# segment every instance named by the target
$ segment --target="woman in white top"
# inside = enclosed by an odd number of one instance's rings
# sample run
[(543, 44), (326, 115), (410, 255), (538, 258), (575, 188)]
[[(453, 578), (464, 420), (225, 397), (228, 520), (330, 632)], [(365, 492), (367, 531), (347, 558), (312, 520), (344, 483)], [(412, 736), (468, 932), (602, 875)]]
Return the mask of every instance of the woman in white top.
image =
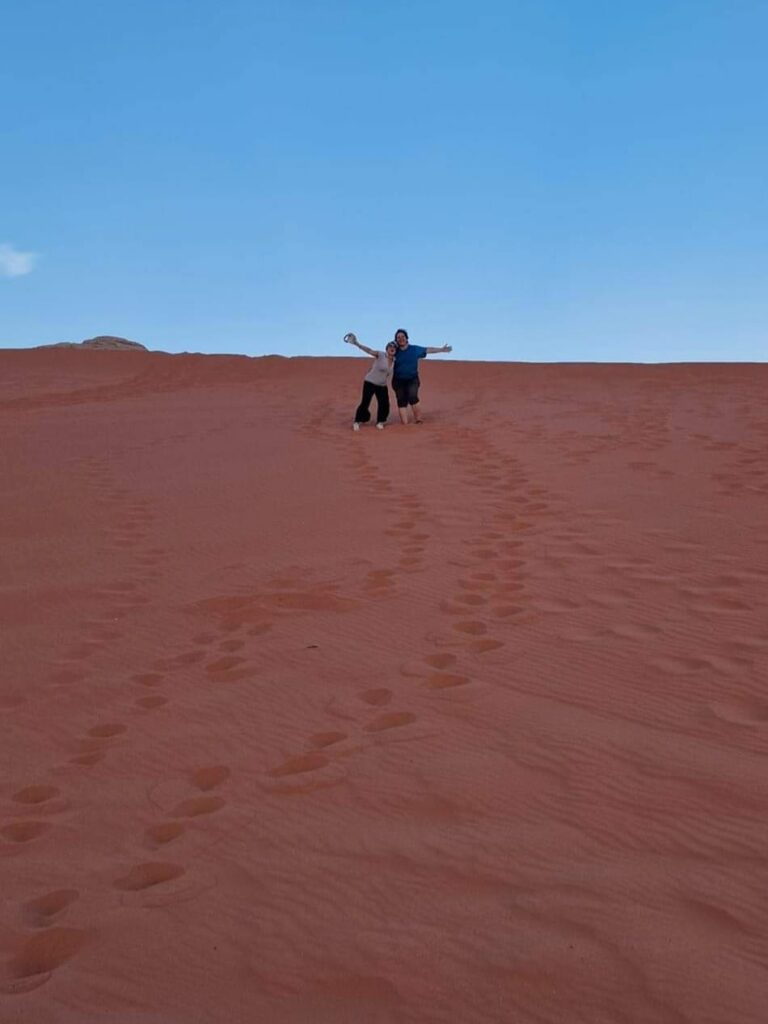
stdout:
[(382, 430), (389, 415), (390, 408), (388, 386), (392, 376), (397, 347), (394, 341), (387, 344), (384, 352), (373, 350), (361, 344), (352, 332), (344, 336), (344, 341), (355, 346), (374, 358), (374, 362), (369, 371), (364, 377), (362, 397), (354, 415), (353, 430), (358, 432), (361, 424), (369, 422), (371, 415), (369, 409), (373, 395), (377, 397), (377, 429)]

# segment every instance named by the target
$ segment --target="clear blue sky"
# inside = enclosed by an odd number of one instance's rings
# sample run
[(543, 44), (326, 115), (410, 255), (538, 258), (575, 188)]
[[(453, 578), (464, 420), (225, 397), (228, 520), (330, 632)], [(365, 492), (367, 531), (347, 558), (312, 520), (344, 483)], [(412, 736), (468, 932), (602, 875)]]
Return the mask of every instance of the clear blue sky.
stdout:
[(170, 351), (347, 355), (340, 337), (350, 329), (368, 344), (380, 344), (401, 324), (418, 344), (453, 343), (455, 358), (551, 360), (764, 360), (768, 319), (768, 4), (763, 0), (610, 0), (479, 0), (475, 3), (353, 0), (131, 0), (6, 0), (0, 41), (0, 346), (27, 346), (112, 332)]

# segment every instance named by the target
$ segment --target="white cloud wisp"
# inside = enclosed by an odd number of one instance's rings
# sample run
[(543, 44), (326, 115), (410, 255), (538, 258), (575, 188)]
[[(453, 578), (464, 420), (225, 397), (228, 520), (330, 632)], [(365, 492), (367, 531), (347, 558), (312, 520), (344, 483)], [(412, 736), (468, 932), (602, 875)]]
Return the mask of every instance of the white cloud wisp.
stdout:
[(0, 277), (14, 278), (28, 274), (33, 270), (38, 257), (36, 253), (28, 252), (22, 252), (9, 243), (0, 243)]

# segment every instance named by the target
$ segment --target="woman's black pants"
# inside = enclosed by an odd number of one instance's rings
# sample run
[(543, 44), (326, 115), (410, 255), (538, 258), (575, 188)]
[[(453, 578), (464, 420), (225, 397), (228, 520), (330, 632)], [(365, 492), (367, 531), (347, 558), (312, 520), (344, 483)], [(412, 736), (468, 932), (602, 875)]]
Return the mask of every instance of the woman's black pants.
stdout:
[(371, 417), (369, 407), (374, 394), (377, 399), (377, 423), (383, 423), (387, 421), (390, 409), (388, 387), (384, 385), (376, 385), (364, 379), (361, 401), (355, 413), (355, 423), (368, 423)]

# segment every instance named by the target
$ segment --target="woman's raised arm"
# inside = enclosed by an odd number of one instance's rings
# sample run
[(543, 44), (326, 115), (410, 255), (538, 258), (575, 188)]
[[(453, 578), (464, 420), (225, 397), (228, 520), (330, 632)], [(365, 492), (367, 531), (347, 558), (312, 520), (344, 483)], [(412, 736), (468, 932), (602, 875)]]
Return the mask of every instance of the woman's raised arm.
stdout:
[(348, 333), (343, 339), (345, 343), (351, 344), (373, 357), (377, 355), (377, 352), (358, 342), (357, 337), (352, 333)]

